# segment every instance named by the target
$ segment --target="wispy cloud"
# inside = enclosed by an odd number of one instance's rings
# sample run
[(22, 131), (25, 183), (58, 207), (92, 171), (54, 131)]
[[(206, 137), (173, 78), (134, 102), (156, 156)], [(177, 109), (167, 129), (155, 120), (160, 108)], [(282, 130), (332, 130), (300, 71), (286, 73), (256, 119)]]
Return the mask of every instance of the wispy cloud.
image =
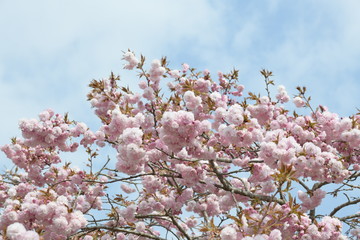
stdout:
[[(210, 51), (213, 46), (221, 42), (221, 29), (219, 25), (221, 21), (221, 14), (207, 1), (167, 1), (163, 0), (153, 1), (111, 1), (99, 3), (94, 1), (63, 1), (59, 2), (39, 1), (15, 1), (0, 2), (0, 27), (2, 34), (2, 43), (0, 47), (0, 76), (1, 128), (0, 145), (5, 144), (12, 136), (18, 136), (17, 123), (19, 119), (36, 117), (37, 113), (49, 107), (60, 113), (69, 111), (72, 118), (82, 121), (92, 121), (92, 111), (85, 101), (88, 81), (92, 79), (105, 77), (109, 75), (111, 70), (124, 76), (122, 81), (126, 84), (135, 86), (138, 79), (122, 70), (121, 51), (130, 48), (151, 58), (159, 58), (164, 55), (171, 55), (170, 59), (183, 55), (184, 48), (189, 53), (193, 49), (199, 49), (203, 47)], [(4, 158), (1, 152), (0, 158)]]
[(2, 103), (12, 99), (11, 103), (21, 106), (21, 102), (25, 100), (41, 107), (50, 104), (60, 105), (69, 106), (67, 101), (81, 102), (84, 96), (78, 98), (79, 92), (84, 93), (88, 80), (107, 76), (111, 70), (118, 72), (121, 68), (121, 51), (129, 48), (143, 53), (151, 58), (161, 56), (172, 51), (175, 56), (185, 48), (183, 41), (192, 41), (197, 46), (212, 43), (215, 35), (220, 40), (216, 33), (211, 33), (211, 30), (219, 19), (218, 13), (205, 1), (186, 1), (182, 2), (174, 1), (143, 1), (141, 4), (127, 1), (111, 1), (99, 4), (91, 1), (69, 1), (59, 2), (37, 1), (31, 2), (23, 1), (1, 2), (0, 27), (3, 31), (3, 39), (0, 49), (0, 65), (3, 70), (1, 81), (2, 91), (6, 91), (6, 97), (2, 95)]

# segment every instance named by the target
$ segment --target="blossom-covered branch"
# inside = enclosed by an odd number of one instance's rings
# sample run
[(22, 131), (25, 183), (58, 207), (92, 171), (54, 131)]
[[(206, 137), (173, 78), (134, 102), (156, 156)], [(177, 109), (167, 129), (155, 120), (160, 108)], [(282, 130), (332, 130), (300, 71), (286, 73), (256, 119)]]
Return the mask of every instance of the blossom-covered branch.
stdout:
[[(265, 83), (266, 96), (252, 92), (244, 93), (245, 86), (240, 83), (238, 70), (212, 75), (209, 70), (199, 71), (185, 63), (179, 69), (171, 69), (165, 57), (148, 64), (144, 56), (137, 57), (134, 52), (126, 51), (123, 57), (125, 69), (135, 71), (139, 78), (137, 92), (121, 84), (120, 77), (111, 73), (108, 78), (91, 81), (88, 99), (101, 123), (98, 127), (88, 126), (84, 123), (71, 120), (68, 115), (57, 114), (52, 110), (44, 110), (37, 119), (21, 120), (19, 125), (23, 138), (15, 138), (1, 149), (16, 167), (0, 175), (0, 235), (8, 240), (113, 239), (121, 240), (162, 239), (202, 239), (243, 240), (318, 239), (329, 240), (356, 239), (360, 237), (359, 213), (354, 212), (347, 216), (338, 214), (348, 206), (356, 207), (360, 203), (358, 179), (360, 175), (360, 114), (343, 118), (322, 106), (311, 106), (311, 97), (307, 96), (305, 87), (297, 87), (298, 93), (292, 99), (281, 84), (274, 95), (272, 88), (276, 85), (271, 71), (261, 70)], [(86, 166), (78, 168), (63, 160), (64, 152), (67, 156), (80, 151), (87, 153)], [(338, 205), (331, 209), (320, 208), (334, 197)], [(305, 115), (301, 115), (295, 108), (304, 108)], [(348, 198), (344, 201), (337, 196), (343, 194)], [(106, 149), (109, 156), (101, 156)]]

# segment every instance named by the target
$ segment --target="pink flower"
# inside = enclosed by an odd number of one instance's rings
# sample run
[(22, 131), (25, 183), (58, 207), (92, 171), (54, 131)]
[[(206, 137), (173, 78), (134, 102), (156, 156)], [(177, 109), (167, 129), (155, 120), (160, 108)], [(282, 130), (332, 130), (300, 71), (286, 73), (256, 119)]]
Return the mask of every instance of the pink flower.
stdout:
[(190, 68), (188, 64), (184, 63), (185, 64), (182, 64), (183, 69), (182, 70), (183, 72), (187, 72), (189, 68)]
[(167, 73), (173, 78), (179, 78), (180, 77), (180, 73), (179, 70), (172, 70)]
[(194, 89), (201, 92), (207, 93), (209, 91), (211, 84), (212, 83), (208, 80), (202, 79), (204, 78), (200, 78), (196, 80), (194, 84)]
[(281, 103), (285, 103), (289, 101), (290, 99), (290, 98), (287, 93), (284, 86), (283, 85), (279, 85), (278, 88), (278, 94), (276, 95), (277, 101), (278, 99)]
[(121, 210), (120, 213), (121, 216), (129, 221), (132, 221), (133, 220), (135, 216), (136, 208), (137, 208), (135, 204), (132, 204), (126, 207), (126, 208)]
[(142, 142), (142, 138), (143, 134), (142, 130), (138, 128), (129, 128), (125, 129), (120, 137), (120, 139), (124, 145), (132, 144), (136, 144), (136, 145), (140, 146)]
[(129, 194), (135, 192), (136, 190), (132, 188), (127, 185), (123, 184), (121, 184), (121, 188), (124, 192)]
[(202, 101), (200, 97), (194, 95), (194, 92), (190, 91), (186, 91), (184, 95), (184, 99), (186, 103), (186, 107), (191, 110), (195, 110), (200, 106), (201, 106)]
[(238, 239), (236, 237), (236, 231), (232, 226), (228, 226), (224, 228), (221, 231), (220, 236), (222, 240), (234, 240)]
[(186, 222), (187, 227), (192, 228), (194, 228), (196, 226), (197, 222), (198, 221), (194, 218), (187, 218), (185, 224)]
[(122, 233), (117, 233), (116, 238), (116, 240), (125, 240), (125, 235)]
[(255, 105), (249, 105), (246, 109), (250, 112), (251, 116), (257, 119), (260, 125), (261, 124), (262, 125), (269, 121), (269, 120), (273, 118), (274, 114), (274, 107), (270, 102), (269, 98), (265, 96), (259, 99), (259, 103)]
[(240, 125), (242, 124), (244, 119), (243, 114), (244, 114), (243, 110), (241, 106), (237, 104), (233, 104), (235, 105), (230, 106), (228, 110), (225, 118), (227, 122), (231, 124)]
[(269, 236), (268, 240), (282, 240), (282, 235), (280, 231), (281, 230), (275, 229), (273, 230), (272, 230)]
[(304, 212), (313, 209), (321, 204), (322, 199), (326, 196), (326, 192), (320, 189), (318, 189), (314, 191), (312, 196), (310, 197), (305, 193), (299, 190), (298, 192), (298, 196), (302, 203), (301, 205)]
[(150, 79), (153, 83), (154, 82), (157, 86), (162, 76), (165, 72), (166, 71), (164, 67), (161, 66), (161, 64), (160, 60), (156, 60), (158, 59), (152, 61), (151, 68), (149, 72), (150, 72)]
[(295, 97), (293, 100), (294, 103), (296, 107), (300, 108), (305, 106), (305, 103), (303, 99), (299, 97)]
[(155, 99), (154, 90), (152, 87), (146, 87), (144, 90), (143, 97), (150, 101)]
[(136, 225), (136, 231), (141, 232), (145, 232), (146, 228), (145, 223), (143, 222), (138, 222), (134, 225)]
[[(15, 240), (24, 239), (23, 237), (27, 231), (23, 225), (20, 223), (16, 222), (8, 226), (6, 231), (6, 235), (9, 239), (10, 240)], [(36, 239), (36, 235), (32, 237), (34, 238), (25, 238), (28, 239)], [(37, 234), (37, 239), (39, 239), (39, 237)]]
[(128, 62), (128, 63), (124, 65), (124, 68), (130, 70), (131, 70), (138, 65), (139, 61), (132, 52), (128, 51), (129, 52), (124, 53), (123, 58), (124, 60)]

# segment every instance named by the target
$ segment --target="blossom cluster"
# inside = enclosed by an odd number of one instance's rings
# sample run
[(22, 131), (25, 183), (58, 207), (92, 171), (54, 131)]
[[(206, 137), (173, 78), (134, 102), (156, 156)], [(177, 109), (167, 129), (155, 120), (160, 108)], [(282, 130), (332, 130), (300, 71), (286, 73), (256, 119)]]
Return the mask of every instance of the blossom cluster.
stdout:
[[(187, 64), (183, 64), (181, 69), (170, 69), (165, 58), (152, 61), (149, 70), (145, 69), (145, 57), (137, 58), (133, 52), (124, 52), (125, 69), (139, 71), (139, 91), (135, 93), (126, 87), (119, 86), (120, 77), (111, 74), (109, 78), (91, 81), (88, 99), (102, 125), (92, 131), (85, 123), (73, 121), (48, 109), (39, 115), (39, 119), (22, 120), (19, 125), (23, 136), (0, 148), (21, 171), (11, 171), (0, 177), (0, 234), (10, 239), (119, 239), (199, 239), (248, 240), (313, 239), (336, 240), (348, 239), (343, 232), (344, 225), (349, 228), (348, 235), (354, 239), (359, 236), (358, 213), (346, 216), (338, 215), (339, 210), (359, 204), (356, 181), (360, 175), (360, 115), (341, 117), (321, 105), (314, 110), (305, 94), (305, 88), (298, 88), (299, 92), (292, 100), (284, 86), (280, 85), (276, 95), (272, 98), (270, 88), (274, 83), (271, 72), (262, 69), (261, 73), (265, 78), (267, 96), (244, 93), (245, 85), (239, 84), (238, 71), (234, 70), (227, 74), (219, 72), (214, 79), (208, 70), (198, 72)], [(74, 152), (84, 150), (89, 156), (87, 168), (77, 169), (62, 160), (62, 152)], [(343, 193), (349, 197), (328, 212), (320, 212), (319, 208), (331, 198)], [(116, 157), (96, 158), (106, 146), (115, 151)], [(295, 111), (291, 112), (295, 108), (309, 108), (311, 114), (301, 115)], [(95, 162), (102, 166), (95, 170)], [(323, 186), (332, 186), (333, 192)], [(96, 214), (104, 216), (97, 219)]]

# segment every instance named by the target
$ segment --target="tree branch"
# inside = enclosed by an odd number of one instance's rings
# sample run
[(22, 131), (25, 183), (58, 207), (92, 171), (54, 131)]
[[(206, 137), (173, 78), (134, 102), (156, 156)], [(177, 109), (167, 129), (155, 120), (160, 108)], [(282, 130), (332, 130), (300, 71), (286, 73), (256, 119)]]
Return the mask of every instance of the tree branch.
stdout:
[(334, 209), (334, 210), (328, 215), (332, 217), (333, 216), (340, 210), (345, 207), (351, 205), (356, 204), (360, 202), (360, 198), (358, 199), (357, 199), (353, 201), (349, 201), (343, 204), (342, 204), (335, 208)]
[(345, 221), (349, 219), (355, 218), (359, 218), (360, 217), (360, 213), (355, 214), (344, 217), (340, 218), (337, 218), (341, 221)]
[(172, 222), (185, 237), (186, 239), (190, 240), (192, 239), (180, 225), (172, 215), (167, 212), (166, 212), (168, 217), (170, 218)]
[[(105, 229), (113, 232), (120, 232), (137, 235), (138, 236), (145, 237), (150, 239), (159, 240), (166, 240), (166, 239), (150, 234), (144, 233), (126, 229), (116, 227), (112, 227), (103, 225), (99, 226), (95, 226), (83, 228), (82, 227), (81, 231), (91, 232), (92, 231)], [(72, 237), (81, 235), (78, 233), (74, 235), (67, 238), (70, 239)]]
[(210, 166), (211, 167), (218, 178), (222, 185), (216, 184), (215, 185), (215, 186), (231, 192), (245, 196), (246, 196), (253, 199), (257, 199), (268, 202), (276, 202), (280, 204), (281, 205), (285, 204), (285, 201), (281, 199), (276, 198), (273, 196), (269, 196), (257, 194), (251, 193), (253, 192), (248, 191), (238, 188), (233, 187), (224, 177), (218, 170), (214, 163), (214, 160), (209, 160)]

